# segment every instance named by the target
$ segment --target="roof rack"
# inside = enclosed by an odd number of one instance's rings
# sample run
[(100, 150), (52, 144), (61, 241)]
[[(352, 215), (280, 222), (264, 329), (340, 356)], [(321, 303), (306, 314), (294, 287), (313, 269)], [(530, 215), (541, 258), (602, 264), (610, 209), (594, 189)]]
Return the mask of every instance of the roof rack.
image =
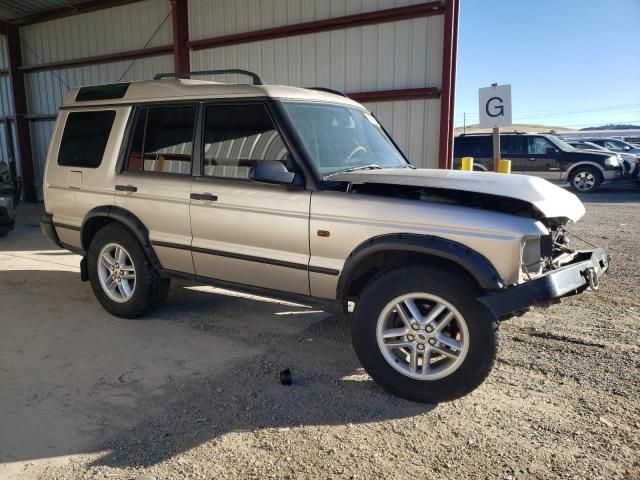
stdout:
[(236, 74), (252, 77), (253, 85), (264, 85), (263, 81), (256, 73), (241, 69), (222, 69), (220, 70), (211, 70), (188, 72), (179, 72), (159, 73), (154, 76), (154, 80), (158, 80), (166, 78), (190, 78), (197, 75), (213, 75)]
[(307, 89), (312, 90), (324, 92), (338, 95), (343, 97), (347, 97), (347, 95), (342, 92), (333, 89), (322, 87), (307, 87)]

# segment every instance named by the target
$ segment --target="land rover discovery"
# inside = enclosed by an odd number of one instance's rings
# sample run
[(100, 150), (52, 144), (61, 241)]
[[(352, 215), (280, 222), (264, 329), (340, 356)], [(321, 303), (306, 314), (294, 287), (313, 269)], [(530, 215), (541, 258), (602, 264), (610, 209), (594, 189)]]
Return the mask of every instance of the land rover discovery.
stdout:
[(570, 247), (568, 227), (584, 215), (584, 206), (574, 195), (542, 179), (529, 176), (414, 168), (369, 110), (341, 94), (311, 89), (266, 85), (252, 72), (244, 72), (252, 78), (253, 84), (228, 84), (193, 80), (184, 74), (158, 75), (155, 80), (70, 89), (60, 110), (49, 151), (44, 186), (46, 214), (41, 223), (43, 232), (57, 245), (81, 255), (81, 280), (89, 280), (98, 300), (109, 313), (126, 318), (140, 317), (155, 308), (167, 297), (171, 277), (178, 276), (229, 288), (321, 302), (350, 314), (353, 346), (364, 368), (376, 382), (395, 394), (415, 401), (436, 402), (458, 398), (479, 386), (494, 365), (498, 343), (498, 321), (563, 297), (596, 287), (610, 260), (602, 249), (577, 250)]

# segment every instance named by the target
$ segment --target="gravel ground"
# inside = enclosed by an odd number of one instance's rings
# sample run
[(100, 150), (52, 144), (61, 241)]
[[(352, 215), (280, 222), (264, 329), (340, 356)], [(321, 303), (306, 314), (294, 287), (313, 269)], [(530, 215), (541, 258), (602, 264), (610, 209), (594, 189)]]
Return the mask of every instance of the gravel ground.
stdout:
[[(499, 357), (492, 374), (480, 388), (463, 399), (439, 405), (420, 405), (394, 398), (375, 385), (360, 368), (350, 345), (348, 328), (344, 319), (305, 307), (231, 295), (213, 288), (176, 284), (165, 307), (152, 320), (144, 334), (128, 333), (129, 342), (154, 342), (154, 328), (174, 328), (167, 334), (211, 341), (212, 347), (205, 355), (223, 357), (215, 368), (196, 363), (205, 353), (199, 350), (178, 365), (161, 371), (154, 386), (145, 384), (146, 375), (129, 374), (105, 364), (101, 380), (85, 379), (83, 387), (69, 385), (64, 416), (76, 419), (66, 433), (73, 438), (87, 416), (100, 414), (105, 420), (65, 450), (53, 450), (49, 460), (41, 452), (30, 454), (27, 447), (10, 450), (11, 455), (1, 454), (19, 431), (4, 432), (0, 417), (0, 460), (11, 466), (6, 475), (21, 479), (132, 479), (145, 474), (159, 479), (314, 478), (328, 479), (409, 478), (516, 478), (640, 479), (640, 390), (639, 361), (640, 307), (637, 251), (640, 238), (639, 191), (610, 191), (584, 196), (588, 214), (572, 231), (609, 250), (614, 260), (600, 290), (571, 298), (547, 309), (538, 309), (502, 324)], [(64, 329), (69, 307), (80, 303), (96, 322), (116, 322), (97, 308), (88, 286), (72, 276), (64, 286), (65, 296), (53, 308), (62, 313), (59, 328)], [(278, 371), (289, 367), (295, 383), (289, 387), (278, 384)], [(28, 405), (15, 407), (7, 414), (26, 418), (34, 414)], [(47, 394), (52, 412), (60, 393), (53, 386)], [(122, 322), (118, 329), (136, 328), (147, 321)], [(164, 342), (165, 356), (172, 357), (175, 347), (170, 340)], [(6, 380), (1, 377), (0, 401), (6, 401)], [(0, 293), (13, 285), (0, 276)], [(87, 398), (101, 397), (100, 410)], [(67, 363), (81, 362), (68, 351)], [(17, 354), (3, 360), (15, 366)], [(82, 392), (74, 399), (73, 388)], [(18, 347), (1, 346), (11, 352)]]

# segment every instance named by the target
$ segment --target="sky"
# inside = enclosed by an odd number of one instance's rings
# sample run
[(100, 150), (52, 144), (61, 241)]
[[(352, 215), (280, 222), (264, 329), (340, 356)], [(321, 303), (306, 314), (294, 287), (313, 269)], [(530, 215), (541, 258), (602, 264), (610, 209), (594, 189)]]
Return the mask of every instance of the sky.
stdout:
[(495, 83), (512, 85), (513, 122), (579, 128), (610, 123), (640, 123), (640, 0), (461, 0), (454, 126), (462, 126), (465, 111), (467, 125), (478, 123), (478, 89)]

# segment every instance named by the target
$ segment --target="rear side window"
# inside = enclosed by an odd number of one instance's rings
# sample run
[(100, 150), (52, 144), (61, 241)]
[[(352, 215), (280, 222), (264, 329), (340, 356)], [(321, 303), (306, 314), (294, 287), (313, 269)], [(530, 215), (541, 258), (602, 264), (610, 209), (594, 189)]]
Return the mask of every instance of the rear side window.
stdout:
[(527, 141), (525, 137), (512, 135), (506, 135), (501, 138), (501, 153), (508, 155), (522, 155), (527, 154)]
[(190, 175), (193, 155), (193, 139), (197, 107), (193, 105), (188, 106), (170, 106), (142, 108), (137, 112), (130, 145), (126, 169), (129, 171), (170, 173)]
[(96, 168), (100, 166), (112, 126), (117, 112), (111, 110), (102, 111), (82, 112), (73, 112), (68, 115), (62, 138), (57, 162), (61, 166), (87, 168)]
[(287, 150), (275, 126), (264, 105), (258, 104), (247, 104), (243, 105), (211, 105), (206, 108), (204, 144), (204, 175), (208, 176), (237, 179), (248, 179), (251, 167), (255, 162), (263, 160), (272, 160), (281, 161), (291, 170), (292, 166), (287, 164)]
[(455, 138), (454, 145), (454, 156), (458, 158), (468, 156), (476, 158), (491, 158), (493, 154), (492, 139), (490, 136), (461, 136)]

